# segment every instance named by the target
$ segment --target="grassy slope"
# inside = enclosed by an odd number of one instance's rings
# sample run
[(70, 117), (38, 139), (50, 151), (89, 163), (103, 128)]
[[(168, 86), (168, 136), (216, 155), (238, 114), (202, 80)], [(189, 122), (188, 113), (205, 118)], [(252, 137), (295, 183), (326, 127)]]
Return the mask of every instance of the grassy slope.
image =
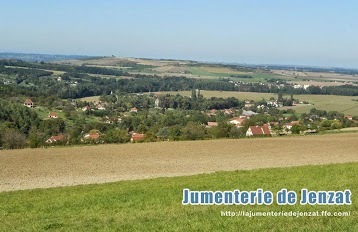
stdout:
[[(201, 231), (260, 231), (264, 230), (279, 231), (358, 231), (358, 207), (357, 203), (358, 179), (358, 163), (319, 166), (308, 166), (288, 168), (264, 169), (247, 171), (224, 172), (186, 177), (162, 178), (146, 180), (128, 181), (107, 184), (21, 191), (0, 193), (0, 231), (40, 231), (48, 229), (53, 229), (61, 231), (95, 231), (99, 230), (108, 231)], [(301, 188), (307, 188), (311, 190), (341, 190), (350, 189), (352, 193), (352, 206), (302, 206), (298, 204), (293, 206), (279, 206), (275, 204), (268, 206), (186, 206), (181, 205), (183, 187), (193, 190), (254, 190), (261, 188), (275, 192), (283, 188), (300, 192)], [(249, 211), (319, 211), (326, 210), (331, 212), (338, 211), (350, 211), (352, 216), (346, 217), (252, 217), (221, 217), (220, 213), (227, 210), (234, 211), (244, 210)]]

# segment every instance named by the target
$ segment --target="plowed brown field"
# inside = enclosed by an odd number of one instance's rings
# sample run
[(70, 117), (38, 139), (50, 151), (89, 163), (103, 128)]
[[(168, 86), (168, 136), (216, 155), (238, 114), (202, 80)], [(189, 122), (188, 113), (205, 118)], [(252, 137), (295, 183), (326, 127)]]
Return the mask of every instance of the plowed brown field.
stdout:
[(7, 191), (23, 189), (43, 188), (84, 184), (110, 182), (122, 180), (151, 178), (169, 176), (189, 175), (219, 171), (224, 171), (276, 167), (352, 162), (358, 162), (358, 134), (354, 133), (344, 134), (277, 138), (193, 141), (129, 144), (68, 147), (41, 149), (7, 150), (0, 151), (0, 191)]

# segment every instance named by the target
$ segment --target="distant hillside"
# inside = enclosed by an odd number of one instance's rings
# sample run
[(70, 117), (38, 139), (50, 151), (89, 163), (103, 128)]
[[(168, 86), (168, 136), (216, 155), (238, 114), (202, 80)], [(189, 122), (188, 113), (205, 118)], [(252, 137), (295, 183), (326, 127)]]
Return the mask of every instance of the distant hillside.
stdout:
[(0, 59), (17, 59), (27, 61), (39, 62), (44, 61), (44, 62), (57, 61), (66, 60), (83, 59), (87, 59), (96, 58), (94, 57), (89, 56), (73, 55), (61, 55), (41, 54), (37, 54), (19, 53), (0, 53)]

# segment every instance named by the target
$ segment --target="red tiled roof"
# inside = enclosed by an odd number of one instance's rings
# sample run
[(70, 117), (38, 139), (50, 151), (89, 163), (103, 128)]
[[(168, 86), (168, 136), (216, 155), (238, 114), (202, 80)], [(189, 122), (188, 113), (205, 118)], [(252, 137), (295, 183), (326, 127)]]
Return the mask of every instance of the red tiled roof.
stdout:
[(26, 99), (24, 103), (25, 104), (33, 104), (32, 100), (30, 99)]
[(57, 115), (58, 117), (57, 112), (50, 112), (49, 115), (49, 117), (57, 117)]
[(251, 131), (253, 135), (271, 135), (270, 131), (268, 126), (250, 126)]
[(98, 139), (99, 137), (99, 133), (88, 133), (90, 134), (86, 134), (85, 137), (85, 138), (92, 139)]
[(288, 126), (298, 125), (299, 123), (299, 121), (293, 121), (290, 123), (285, 124)]
[(48, 143), (53, 143), (54, 142), (63, 140), (64, 136), (62, 135), (58, 135), (56, 136), (52, 136), (45, 142)]
[(133, 141), (136, 141), (144, 139), (144, 134), (133, 133), (131, 138), (132, 138)]

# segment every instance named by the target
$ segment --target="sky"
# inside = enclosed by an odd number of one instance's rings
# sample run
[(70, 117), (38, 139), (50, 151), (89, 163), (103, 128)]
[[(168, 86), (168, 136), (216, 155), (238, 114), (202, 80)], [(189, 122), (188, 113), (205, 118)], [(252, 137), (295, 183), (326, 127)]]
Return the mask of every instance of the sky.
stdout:
[(64, 0), (60, 1), (50, 0), (35, 0), (31, 1), (19, 0), (6, 1), (0, 0), (0, 52), (11, 52), (86, 55), (129, 57), (185, 59), (204, 61), (256, 64), (285, 64), (358, 68), (358, 1), (350, 0), (341, 1), (321, 0), (280, 1), (276, 0), (217, 1), (187, 0), (168, 1), (160, 0), (85, 0)]

